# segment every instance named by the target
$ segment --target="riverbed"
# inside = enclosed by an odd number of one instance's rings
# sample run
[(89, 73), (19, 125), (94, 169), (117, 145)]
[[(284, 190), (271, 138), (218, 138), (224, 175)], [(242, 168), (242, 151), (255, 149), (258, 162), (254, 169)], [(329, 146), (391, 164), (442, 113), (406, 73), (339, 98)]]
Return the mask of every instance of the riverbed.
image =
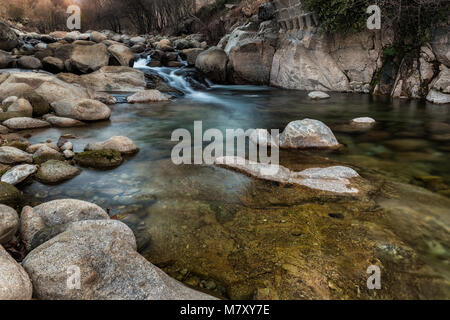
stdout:
[[(55, 199), (74, 198), (93, 202), (107, 209), (112, 217), (122, 220), (132, 227), (138, 239), (139, 251), (153, 263), (184, 283), (222, 298), (240, 299), (379, 298), (450, 298), (449, 233), (450, 217), (450, 108), (419, 101), (397, 100), (360, 94), (331, 93), (329, 100), (311, 101), (306, 92), (254, 86), (213, 86), (209, 89), (190, 92), (169, 102), (127, 105), (124, 93), (114, 94), (120, 103), (112, 106), (111, 121), (90, 124), (86, 127), (63, 129), (53, 128), (34, 132), (29, 142), (57, 141), (62, 134), (72, 134), (75, 152), (81, 152), (87, 143), (106, 140), (112, 136), (123, 135), (132, 139), (140, 148), (140, 152), (112, 171), (83, 170), (79, 176), (61, 185), (48, 186), (35, 182), (22, 190), (30, 205)], [(261, 128), (283, 130), (289, 122), (306, 118), (317, 119), (330, 126), (343, 147), (334, 151), (281, 151), (280, 158), (283, 165), (294, 168), (312, 165), (345, 164), (357, 170), (367, 182), (368, 190), (361, 196), (338, 196), (260, 181), (229, 170), (212, 166), (174, 165), (171, 161), (171, 152), (176, 143), (170, 140), (172, 132), (181, 127), (193, 132), (194, 121), (203, 121), (203, 130), (215, 128), (219, 130)], [(366, 287), (367, 267), (380, 264), (385, 287), (377, 292)], [(350, 120), (359, 117), (373, 117), (378, 123), (370, 129), (355, 128), (349, 125)]]

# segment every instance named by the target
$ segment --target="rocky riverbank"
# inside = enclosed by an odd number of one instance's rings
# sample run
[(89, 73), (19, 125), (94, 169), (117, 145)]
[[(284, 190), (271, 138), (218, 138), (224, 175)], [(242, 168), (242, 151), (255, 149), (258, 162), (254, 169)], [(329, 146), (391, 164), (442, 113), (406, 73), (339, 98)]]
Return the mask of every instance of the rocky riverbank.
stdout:
[[(172, 67), (195, 66), (216, 83), (269, 84), (293, 89), (320, 90), (309, 94), (311, 101), (331, 98), (324, 91), (367, 92), (377, 70), (380, 51), (375, 37), (360, 40), (372, 49), (355, 50), (353, 40), (348, 39), (348, 46), (330, 51), (330, 40), (310, 30), (297, 35), (280, 33), (269, 7), (261, 17), (237, 28), (216, 47), (208, 48), (201, 34), (183, 37), (131, 36), (109, 32), (56, 32), (46, 35), (23, 33), (0, 23), (0, 68), (9, 68), (0, 73), (1, 126), (0, 165), (0, 245), (0, 260), (0, 299), (208, 299), (213, 297), (185, 287), (175, 278), (194, 288), (232, 299), (379, 298), (365, 288), (365, 271), (370, 264), (380, 264), (386, 273), (386, 289), (381, 298), (428, 298), (448, 296), (448, 275), (439, 272), (448, 261), (448, 216), (449, 200), (443, 196), (390, 180), (362, 167), (346, 165), (314, 154), (314, 150), (345, 151), (345, 147), (324, 122), (308, 119), (292, 119), (280, 136), (282, 164), (276, 176), (261, 174), (266, 167), (245, 160), (243, 166), (228, 165), (225, 159), (218, 159), (215, 166), (201, 167), (201, 179), (189, 171), (198, 168), (179, 168), (166, 158), (155, 160), (144, 175), (155, 177), (151, 190), (161, 188), (159, 199), (147, 220), (152, 244), (139, 253), (135, 233), (123, 222), (110, 218), (108, 210), (91, 203), (73, 199), (63, 199), (25, 207), (21, 190), (25, 185), (36, 182), (52, 186), (74, 179), (86, 169), (114, 170), (144, 150), (127, 136), (112, 136), (89, 143), (71, 134), (33, 144), (29, 141), (33, 134), (56, 128), (88, 128), (99, 121), (107, 122), (120, 98), (139, 106), (152, 103), (170, 106), (172, 97), (182, 94), (156, 74), (131, 68), (136, 60), (145, 58), (148, 67)], [(437, 100), (448, 97), (447, 65), (438, 46), (431, 44), (421, 57), (434, 67), (423, 71), (436, 89)], [(348, 119), (340, 128), (351, 132), (368, 131), (375, 125), (375, 119), (365, 118)], [(81, 290), (74, 291), (67, 287), (67, 270), (74, 266), (81, 268)], [(260, 128), (252, 142), (271, 146), (273, 141)], [(350, 71), (347, 59), (360, 62), (362, 66)], [(159, 217), (168, 211), (172, 214), (170, 223)], [(413, 140), (414, 150), (425, 144), (419, 140)], [(84, 147), (77, 153), (74, 147), (75, 140)], [(164, 267), (171, 278), (151, 263)], [(188, 198), (189, 194), (199, 195), (195, 202)], [(401, 76), (394, 86), (403, 88)], [(223, 195), (223, 204), (217, 201), (217, 194)]]

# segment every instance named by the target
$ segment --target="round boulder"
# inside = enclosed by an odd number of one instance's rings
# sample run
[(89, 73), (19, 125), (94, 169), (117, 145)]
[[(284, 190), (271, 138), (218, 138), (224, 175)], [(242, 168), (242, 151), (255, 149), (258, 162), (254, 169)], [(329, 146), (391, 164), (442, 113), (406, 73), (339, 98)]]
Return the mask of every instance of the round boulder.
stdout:
[(330, 128), (320, 121), (309, 119), (303, 119), (305, 120), (290, 122), (280, 137), (280, 147), (285, 148), (335, 148), (339, 146), (339, 143)]
[(49, 160), (41, 165), (36, 176), (37, 179), (43, 183), (48, 184), (56, 184), (71, 179), (81, 173), (80, 169), (70, 165), (66, 162), (57, 160)]
[(88, 144), (85, 149), (85, 151), (106, 150), (108, 149), (117, 151), (123, 154), (133, 154), (139, 151), (139, 149), (134, 142), (130, 139), (126, 137), (122, 136), (114, 136), (107, 140), (106, 141)]
[(14, 237), (18, 230), (19, 226), (19, 217), (16, 211), (12, 208), (6, 205), (0, 204), (0, 244), (7, 244)]

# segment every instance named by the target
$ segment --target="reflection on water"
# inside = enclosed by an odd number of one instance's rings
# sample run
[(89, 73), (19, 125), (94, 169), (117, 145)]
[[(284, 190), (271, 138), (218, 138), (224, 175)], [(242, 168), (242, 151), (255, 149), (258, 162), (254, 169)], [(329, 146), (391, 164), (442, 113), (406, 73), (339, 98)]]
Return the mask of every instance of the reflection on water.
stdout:
[[(437, 106), (418, 101), (392, 101), (388, 98), (364, 95), (331, 93), (331, 100), (309, 101), (306, 93), (248, 86), (213, 86), (209, 91), (190, 92), (170, 103), (136, 104), (118, 104), (114, 106), (111, 121), (92, 124), (84, 128), (58, 129), (54, 128), (35, 133), (30, 140), (34, 143), (58, 139), (61, 134), (70, 133), (79, 137), (73, 141), (76, 152), (82, 151), (87, 143), (107, 139), (114, 135), (124, 135), (135, 141), (141, 151), (116, 170), (103, 172), (84, 169), (81, 175), (61, 185), (47, 186), (35, 182), (23, 191), (31, 203), (70, 197), (95, 202), (129, 223), (137, 234), (140, 250), (152, 261), (175, 277), (194, 287), (207, 289), (222, 297), (235, 298), (295, 298), (322, 297), (373, 298), (373, 294), (364, 289), (365, 267), (378, 261), (386, 267), (387, 281), (396, 281), (396, 277), (404, 277), (414, 289), (392, 284), (386, 297), (410, 298), (443, 297), (443, 290), (424, 286), (422, 280), (415, 282), (402, 273), (412, 266), (419, 277), (432, 275), (432, 282), (442, 276), (442, 270), (448, 270), (449, 254), (448, 223), (449, 211), (443, 196), (417, 214), (418, 203), (428, 204), (430, 195), (419, 201), (421, 193), (409, 190), (400, 191), (380, 186), (382, 177), (423, 187), (436, 194), (450, 197), (450, 118), (448, 106)], [(354, 166), (378, 183), (379, 189), (398, 200), (375, 200), (370, 197), (364, 200), (322, 200), (319, 195), (258, 181), (224, 169), (205, 166), (173, 166), (170, 161), (171, 150), (176, 143), (170, 141), (172, 131), (184, 127), (193, 132), (193, 121), (203, 120), (203, 129), (264, 128), (282, 130), (291, 121), (305, 118), (319, 119), (329, 125), (345, 148), (330, 153), (322, 151), (306, 152), (299, 151), (283, 152), (281, 160), (293, 165), (315, 162), (314, 156), (319, 155)], [(350, 119), (367, 116), (377, 119), (378, 124), (370, 130), (355, 129), (348, 124)], [(406, 230), (415, 229), (415, 238)], [(391, 263), (398, 271), (387, 270)], [(397, 297), (391, 292), (399, 290)]]

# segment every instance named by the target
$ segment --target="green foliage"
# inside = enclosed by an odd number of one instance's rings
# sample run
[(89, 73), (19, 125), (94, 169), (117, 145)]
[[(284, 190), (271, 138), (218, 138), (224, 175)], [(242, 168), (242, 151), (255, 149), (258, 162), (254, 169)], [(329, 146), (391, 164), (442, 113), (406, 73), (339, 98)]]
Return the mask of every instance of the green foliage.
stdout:
[(321, 23), (321, 27), (322, 31), (330, 33), (337, 32), (342, 32), (346, 33), (352, 31), (360, 31), (365, 27), (368, 16), (366, 12), (367, 7), (372, 4), (370, 0), (302, 0), (301, 3), (303, 10), (316, 13)]

